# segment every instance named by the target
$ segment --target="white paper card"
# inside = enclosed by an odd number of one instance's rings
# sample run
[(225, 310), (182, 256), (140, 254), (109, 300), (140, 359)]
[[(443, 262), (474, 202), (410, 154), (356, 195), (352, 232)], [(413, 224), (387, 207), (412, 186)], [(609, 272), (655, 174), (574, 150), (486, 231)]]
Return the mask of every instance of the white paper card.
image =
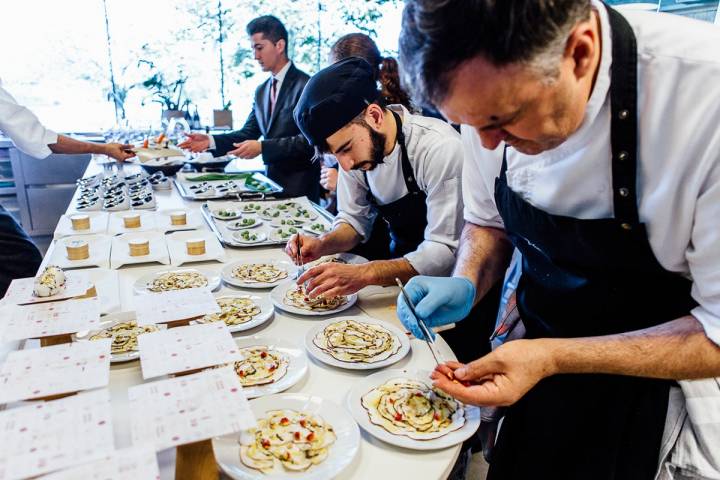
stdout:
[(88, 464), (41, 477), (46, 480), (159, 480), (160, 476), (156, 454), (153, 448), (149, 446), (133, 447), (116, 451), (101, 460)]
[(5, 403), (97, 388), (107, 386), (109, 379), (110, 353), (111, 338), (89, 342), (78, 342), (47, 347), (22, 350), (9, 353), (0, 371), (0, 403)]
[(87, 290), (92, 286), (88, 272), (80, 271), (70, 271), (65, 272), (66, 278), (66, 285), (62, 292), (52, 296), (46, 297), (37, 297), (33, 295), (35, 277), (16, 279), (12, 281), (3, 300), (3, 304), (5, 302), (19, 305), (24, 304), (42, 303), (62, 300), (86, 294)]
[(96, 329), (100, 323), (100, 302), (97, 298), (72, 300), (23, 306), (9, 306), (2, 315), (5, 325), (2, 337), (5, 341), (20, 340), (45, 337), (82, 331)]
[(3, 446), (0, 450), (0, 480), (12, 480), (30, 477), (96, 460), (109, 454), (114, 450), (112, 420), (109, 391), (103, 390), (83, 393), (62, 399), (15, 408), (0, 412), (0, 438)]
[(143, 378), (146, 379), (173, 373), (183, 372), (240, 361), (243, 357), (226, 324), (222, 322), (214, 322), (207, 324), (199, 324), (175, 328), (148, 333), (138, 336), (138, 344), (140, 355)]
[(208, 314), (220, 312), (220, 308), (210, 290), (206, 288), (198, 288), (155, 293), (151, 295), (139, 295), (134, 297), (135, 307), (138, 325), (147, 325), (170, 322), (194, 318)]
[(157, 450), (195, 442), (217, 436), (238, 432), (256, 426), (256, 421), (251, 411), (239, 380), (232, 367), (213, 369), (190, 375), (138, 385), (129, 388), (128, 395), (130, 403), (132, 442), (152, 442)]

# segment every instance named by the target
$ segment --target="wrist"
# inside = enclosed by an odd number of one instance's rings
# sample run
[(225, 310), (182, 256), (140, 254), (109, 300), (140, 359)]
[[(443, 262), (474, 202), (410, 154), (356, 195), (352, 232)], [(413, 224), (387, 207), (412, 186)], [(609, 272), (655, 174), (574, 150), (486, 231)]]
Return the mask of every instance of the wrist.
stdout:
[(543, 365), (543, 373), (544, 377), (547, 377), (559, 374), (564, 373), (562, 363), (562, 357), (560, 345), (561, 340), (549, 338), (539, 338), (541, 339), (526, 340), (535, 343), (541, 358), (540, 364)]

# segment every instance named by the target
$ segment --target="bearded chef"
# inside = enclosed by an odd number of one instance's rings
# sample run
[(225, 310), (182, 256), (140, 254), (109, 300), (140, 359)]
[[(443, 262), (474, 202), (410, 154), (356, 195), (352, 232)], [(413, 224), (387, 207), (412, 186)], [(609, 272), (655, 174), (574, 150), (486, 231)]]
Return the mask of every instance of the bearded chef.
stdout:
[[(503, 273), (513, 245), (522, 253), (522, 272), (517, 289), (517, 306), (526, 329), (525, 338), (507, 343), (468, 365), (449, 363), (434, 371), (435, 386), (472, 405), (509, 405), (493, 454), (488, 479), (653, 479), (660, 466), (691, 477), (718, 478), (697, 472), (717, 459), (720, 430), (718, 384), (704, 395), (690, 398), (687, 389), (699, 383), (680, 382), (694, 433), (714, 432), (715, 442), (696, 434), (695, 462), (680, 458), (672, 437), (683, 423), (673, 406), (679, 380), (706, 379), (720, 375), (720, 55), (720, 31), (717, 27), (681, 17), (643, 12), (621, 14), (600, 2), (584, 0), (487, 1), (481, 0), (409, 0), (404, 10), (400, 64), (417, 101), (436, 104), (449, 120), (462, 124), (466, 151), (463, 179), (466, 219), (453, 278), (414, 277), (406, 286), (419, 316), (433, 326), (462, 319), (472, 306)], [(416, 335), (420, 334), (405, 302), (399, 297), (399, 317)], [(461, 382), (452, 382), (446, 375), (452, 371)]]

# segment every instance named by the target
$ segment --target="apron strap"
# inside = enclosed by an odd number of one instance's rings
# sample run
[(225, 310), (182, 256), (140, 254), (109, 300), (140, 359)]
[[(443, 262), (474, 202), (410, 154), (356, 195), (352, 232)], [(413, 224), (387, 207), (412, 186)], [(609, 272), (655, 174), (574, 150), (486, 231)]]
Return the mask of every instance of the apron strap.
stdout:
[(611, 97), (611, 132), (614, 215), (623, 230), (630, 231), (639, 224), (637, 193), (637, 131), (638, 127), (637, 116), (637, 51), (635, 35), (626, 19), (614, 9), (606, 6), (612, 28), (612, 58), (610, 99)]

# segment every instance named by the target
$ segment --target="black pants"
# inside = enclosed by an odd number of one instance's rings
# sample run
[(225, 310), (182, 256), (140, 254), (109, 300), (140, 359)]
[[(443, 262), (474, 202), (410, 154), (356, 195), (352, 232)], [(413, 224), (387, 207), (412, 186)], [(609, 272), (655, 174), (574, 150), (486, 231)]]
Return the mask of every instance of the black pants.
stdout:
[(0, 298), (4, 295), (13, 279), (31, 277), (35, 275), (42, 261), (42, 257), (38, 249), (27, 235), (14, 219), (4, 208), (0, 207)]

